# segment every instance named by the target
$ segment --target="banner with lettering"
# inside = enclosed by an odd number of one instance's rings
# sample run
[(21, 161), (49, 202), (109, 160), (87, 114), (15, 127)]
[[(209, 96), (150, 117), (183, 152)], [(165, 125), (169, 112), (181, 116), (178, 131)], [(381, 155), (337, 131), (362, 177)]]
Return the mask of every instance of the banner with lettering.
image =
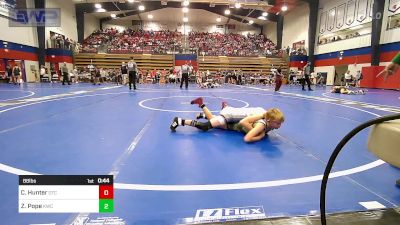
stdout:
[(338, 6), (337, 9), (336, 27), (337, 29), (341, 28), (344, 24), (345, 15), (346, 3), (343, 4)]
[(400, 9), (400, 0), (389, 0), (389, 6), (388, 11), (392, 13), (392, 15), (395, 14), (397, 14), (399, 9)]
[(336, 8), (335, 6), (334, 8), (330, 9), (328, 15), (327, 25), (327, 29), (328, 31), (332, 31), (334, 29), (335, 25), (334, 22), (335, 24)]
[(322, 35), (326, 30), (326, 26), (327, 12), (322, 12), (320, 16), (320, 26), (319, 31)]
[(346, 23), (347, 25), (351, 25), (354, 22), (355, 18), (356, 2), (355, 0), (349, 0), (347, 4), (346, 19)]
[(365, 20), (367, 16), (368, 6), (368, 0), (358, 0), (357, 15), (357, 21), (360, 22), (364, 21)]

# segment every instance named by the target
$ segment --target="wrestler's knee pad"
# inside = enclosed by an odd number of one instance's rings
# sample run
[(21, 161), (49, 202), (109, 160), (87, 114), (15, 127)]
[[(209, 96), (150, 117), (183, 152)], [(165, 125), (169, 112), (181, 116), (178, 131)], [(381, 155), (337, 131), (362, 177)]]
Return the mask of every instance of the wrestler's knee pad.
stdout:
[(195, 122), (195, 127), (204, 131), (208, 131), (209, 129), (213, 128), (210, 122), (208, 121), (204, 123), (196, 121)]

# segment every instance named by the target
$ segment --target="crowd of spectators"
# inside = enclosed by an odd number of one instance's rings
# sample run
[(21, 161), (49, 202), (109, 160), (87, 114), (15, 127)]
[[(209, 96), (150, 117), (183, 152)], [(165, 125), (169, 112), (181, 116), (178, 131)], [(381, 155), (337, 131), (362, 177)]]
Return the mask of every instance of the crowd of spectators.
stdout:
[(212, 55), (216, 56), (220, 55), (233, 56), (248, 56), (271, 55), (276, 55), (278, 52), (276, 48), (274, 43), (263, 35), (249, 34), (247, 36), (239, 34), (223, 34), (219, 33), (197, 32), (189, 32), (189, 44), (190, 48), (197, 48), (199, 52), (203, 52), (207, 55)]
[(176, 31), (163, 30), (159, 31), (148, 31), (127, 29), (122, 31), (112, 28), (105, 29), (96, 31), (87, 38), (82, 45), (81, 52), (96, 52), (100, 48), (106, 48), (107, 53), (142, 53), (165, 54), (174, 53), (183, 51), (183, 46), (185, 46), (192, 50), (195, 49), (200, 54), (208, 55), (243, 56), (258, 56), (262, 55), (269, 56), (280, 54), (274, 43), (262, 35), (250, 34), (246, 35), (236, 34), (207, 33), (203, 32), (190, 32), (187, 39), (189, 45), (184, 45), (184, 41), (185, 37), (180, 32)]
[(353, 33), (341, 35), (338, 35), (331, 38), (320, 38), (318, 44), (325, 44), (338, 41), (343, 40), (344, 40), (360, 36), (361, 35), (357, 32), (355, 32)]
[(400, 28), (400, 19), (394, 19), (396, 20), (391, 20), (389, 21), (387, 27), (388, 25), (388, 29), (393, 29)]
[(306, 51), (305, 47), (291, 48), (289, 46), (283, 49), (284, 51), (285, 49), (286, 54), (291, 56), (295, 56), (295, 55), (299, 56), (303, 56), (307, 55), (307, 49)]
[(113, 28), (108, 28), (103, 30), (99, 30), (90, 35), (84, 42), (82, 48), (82, 52), (97, 52), (97, 49), (102, 46), (106, 46), (108, 53), (142, 53), (144, 52), (158, 54), (166, 54), (170, 52), (179, 52), (182, 48), (182, 33), (165, 30), (159, 31), (147, 31), (141, 30), (135, 31), (131, 29), (128, 29), (121, 32)]

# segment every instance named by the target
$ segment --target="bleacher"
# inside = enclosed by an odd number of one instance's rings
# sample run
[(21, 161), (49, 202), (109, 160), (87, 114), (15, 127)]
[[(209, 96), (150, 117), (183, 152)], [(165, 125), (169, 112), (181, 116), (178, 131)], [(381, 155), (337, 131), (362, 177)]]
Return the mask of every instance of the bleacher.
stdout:
[(127, 63), (130, 59), (130, 57), (133, 57), (139, 68), (145, 70), (151, 70), (155, 69), (157, 70), (170, 69), (173, 65), (173, 55), (161, 55), (139, 54), (107, 54), (85, 53), (80, 53), (76, 55), (75, 61), (78, 68), (86, 67), (91, 64), (98, 68), (119, 68), (123, 62)]
[(209, 56), (204, 56), (204, 59), (201, 55), (198, 60), (199, 64), (199, 69), (204, 71), (208, 70), (211, 72), (216, 72), (219, 70), (241, 70), (245, 73), (252, 73), (269, 74), (271, 69), (273, 66), (277, 67), (282, 65), (282, 69), (284, 73), (288, 70), (287, 64), (283, 59), (279, 58), (252, 57), (231, 57)]
[[(79, 68), (87, 67), (90, 63), (99, 68), (119, 68), (123, 62), (129, 61), (130, 57), (133, 57), (140, 69), (147, 70), (154, 70), (152, 69), (161, 70), (165, 69), (167, 70), (173, 67), (173, 55), (161, 55), (139, 54), (106, 54), (84, 53), (78, 53), (75, 58), (76, 64)], [(198, 59), (199, 67), (200, 71), (204, 71), (208, 70), (211, 72), (216, 72), (220, 70), (241, 70), (245, 73), (254, 73), (269, 74), (271, 69), (273, 66), (277, 67), (282, 65), (283, 74), (287, 74), (288, 66), (284, 60), (280, 58), (250, 57), (230, 57), (208, 56), (199, 56)]]

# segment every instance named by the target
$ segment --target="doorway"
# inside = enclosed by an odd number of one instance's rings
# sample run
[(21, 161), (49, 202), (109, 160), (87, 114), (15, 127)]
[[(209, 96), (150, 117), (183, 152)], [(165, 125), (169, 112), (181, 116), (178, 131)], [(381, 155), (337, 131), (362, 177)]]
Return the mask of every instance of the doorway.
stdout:
[(348, 69), (348, 65), (337, 65), (339, 66), (335, 66), (335, 72), (334, 85), (340, 85), (340, 86), (344, 85), (344, 75), (347, 71)]

